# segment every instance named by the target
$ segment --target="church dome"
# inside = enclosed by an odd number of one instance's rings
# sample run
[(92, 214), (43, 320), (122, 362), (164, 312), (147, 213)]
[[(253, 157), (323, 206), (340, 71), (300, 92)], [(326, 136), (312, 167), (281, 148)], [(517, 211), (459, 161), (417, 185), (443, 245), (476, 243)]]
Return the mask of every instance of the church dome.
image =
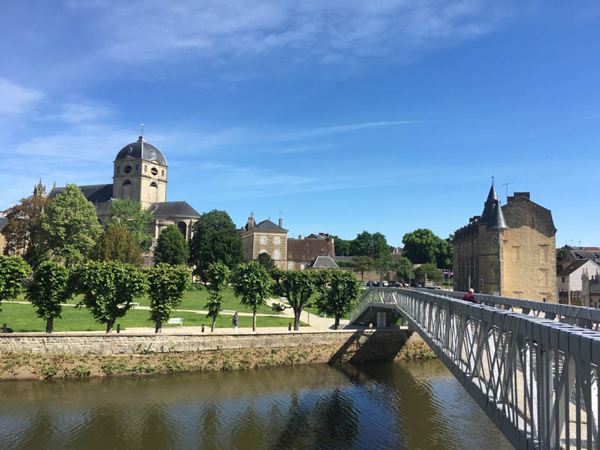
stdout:
[(138, 141), (127, 145), (119, 151), (116, 157), (116, 161), (121, 160), (128, 157), (150, 161), (156, 160), (160, 164), (166, 166), (167, 164), (166, 159), (159, 149), (146, 142), (144, 136), (140, 136)]

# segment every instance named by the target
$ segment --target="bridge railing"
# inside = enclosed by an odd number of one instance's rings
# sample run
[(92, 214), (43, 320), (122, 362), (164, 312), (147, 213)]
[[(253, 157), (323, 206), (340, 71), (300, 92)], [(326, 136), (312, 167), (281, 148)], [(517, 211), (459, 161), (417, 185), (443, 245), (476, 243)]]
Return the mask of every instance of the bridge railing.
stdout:
[(363, 295), (377, 305), (397, 309), (411, 328), (415, 329), (516, 448), (527, 449), (598, 448), (600, 444), (598, 436), (598, 413), (600, 409), (600, 398), (598, 388), (598, 370), (600, 363), (600, 332), (553, 320), (454, 299), (434, 293), (382, 288)]

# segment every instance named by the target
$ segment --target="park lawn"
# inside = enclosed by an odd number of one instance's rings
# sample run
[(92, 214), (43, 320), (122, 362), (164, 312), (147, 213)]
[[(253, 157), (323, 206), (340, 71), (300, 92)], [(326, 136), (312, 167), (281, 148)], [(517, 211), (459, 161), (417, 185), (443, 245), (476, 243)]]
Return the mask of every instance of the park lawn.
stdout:
[[(31, 305), (3, 303), (0, 315), (0, 325), (5, 323), (16, 332), (44, 332), (46, 321), (37, 317), (35, 310)], [(107, 326), (95, 322), (90, 312), (84, 308), (80, 309), (72, 307), (63, 307), (62, 319), (54, 319), (54, 331), (58, 332), (65, 331), (104, 331)], [(129, 327), (154, 327), (153, 322), (148, 321), (150, 310), (130, 309), (125, 316), (116, 320), (115, 325), (120, 324), (122, 329)], [(174, 312), (171, 317), (184, 318), (184, 326), (199, 326), (203, 323), (208, 327), (212, 321), (202, 314)], [(286, 327), (291, 319), (283, 317), (259, 317), (257, 319), (257, 327)], [(216, 328), (224, 328), (231, 327), (231, 316), (221, 316), (216, 323)], [(239, 326), (244, 328), (252, 326), (252, 316), (239, 316)], [(164, 327), (177, 327), (180, 325), (164, 325)]]
[[(177, 309), (205, 311), (208, 300), (208, 290), (202, 285), (198, 284), (194, 284), (194, 288), (186, 291), (181, 305)], [(251, 313), (252, 309), (241, 305), (239, 298), (235, 297), (233, 288), (229, 287), (224, 291), (224, 299), (221, 310), (228, 310)], [(265, 305), (257, 308), (257, 313), (270, 314), (279, 314), (272, 310), (269, 306)], [(143, 297), (132, 301), (137, 302), (142, 306), (150, 306), (150, 301), (149, 297)], [(81, 296), (77, 296), (68, 303), (71, 304), (78, 304), (81, 300)], [(27, 301), (23, 293), (16, 299), (19, 301)]]

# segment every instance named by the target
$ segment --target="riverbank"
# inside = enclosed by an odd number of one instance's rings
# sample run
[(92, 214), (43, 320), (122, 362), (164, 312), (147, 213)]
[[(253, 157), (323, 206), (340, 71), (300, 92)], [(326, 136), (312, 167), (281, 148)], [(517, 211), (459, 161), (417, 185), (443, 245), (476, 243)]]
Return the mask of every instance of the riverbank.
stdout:
[(196, 334), (176, 335), (125, 335), (73, 334), (32, 336), (27, 333), (0, 337), (0, 376), (2, 380), (19, 379), (78, 378), (202, 371), (221, 371), (244, 370), (270, 366), (288, 366), (300, 364), (336, 364), (433, 358), (434, 354), (418, 335), (406, 330), (344, 330), (324, 332), (298, 332), (201, 336)]

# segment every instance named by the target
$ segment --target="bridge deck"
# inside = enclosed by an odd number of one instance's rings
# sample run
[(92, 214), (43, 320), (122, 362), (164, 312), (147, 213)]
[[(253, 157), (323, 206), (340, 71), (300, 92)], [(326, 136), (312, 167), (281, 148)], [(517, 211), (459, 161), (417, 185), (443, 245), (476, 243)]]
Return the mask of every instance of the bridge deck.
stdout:
[(600, 362), (600, 332), (597, 331), (596, 311), (574, 307), (560, 308), (567, 305), (530, 304), (535, 302), (497, 297), (484, 299), (484, 304), (480, 305), (442, 296), (437, 292), (379, 288), (366, 291), (351, 318), (352, 324), (369, 308), (378, 307), (397, 311), (411, 328), (415, 329), (490, 417), (515, 447), (527, 449), (598, 448), (598, 412), (600, 408), (600, 397), (598, 391), (598, 366)]

